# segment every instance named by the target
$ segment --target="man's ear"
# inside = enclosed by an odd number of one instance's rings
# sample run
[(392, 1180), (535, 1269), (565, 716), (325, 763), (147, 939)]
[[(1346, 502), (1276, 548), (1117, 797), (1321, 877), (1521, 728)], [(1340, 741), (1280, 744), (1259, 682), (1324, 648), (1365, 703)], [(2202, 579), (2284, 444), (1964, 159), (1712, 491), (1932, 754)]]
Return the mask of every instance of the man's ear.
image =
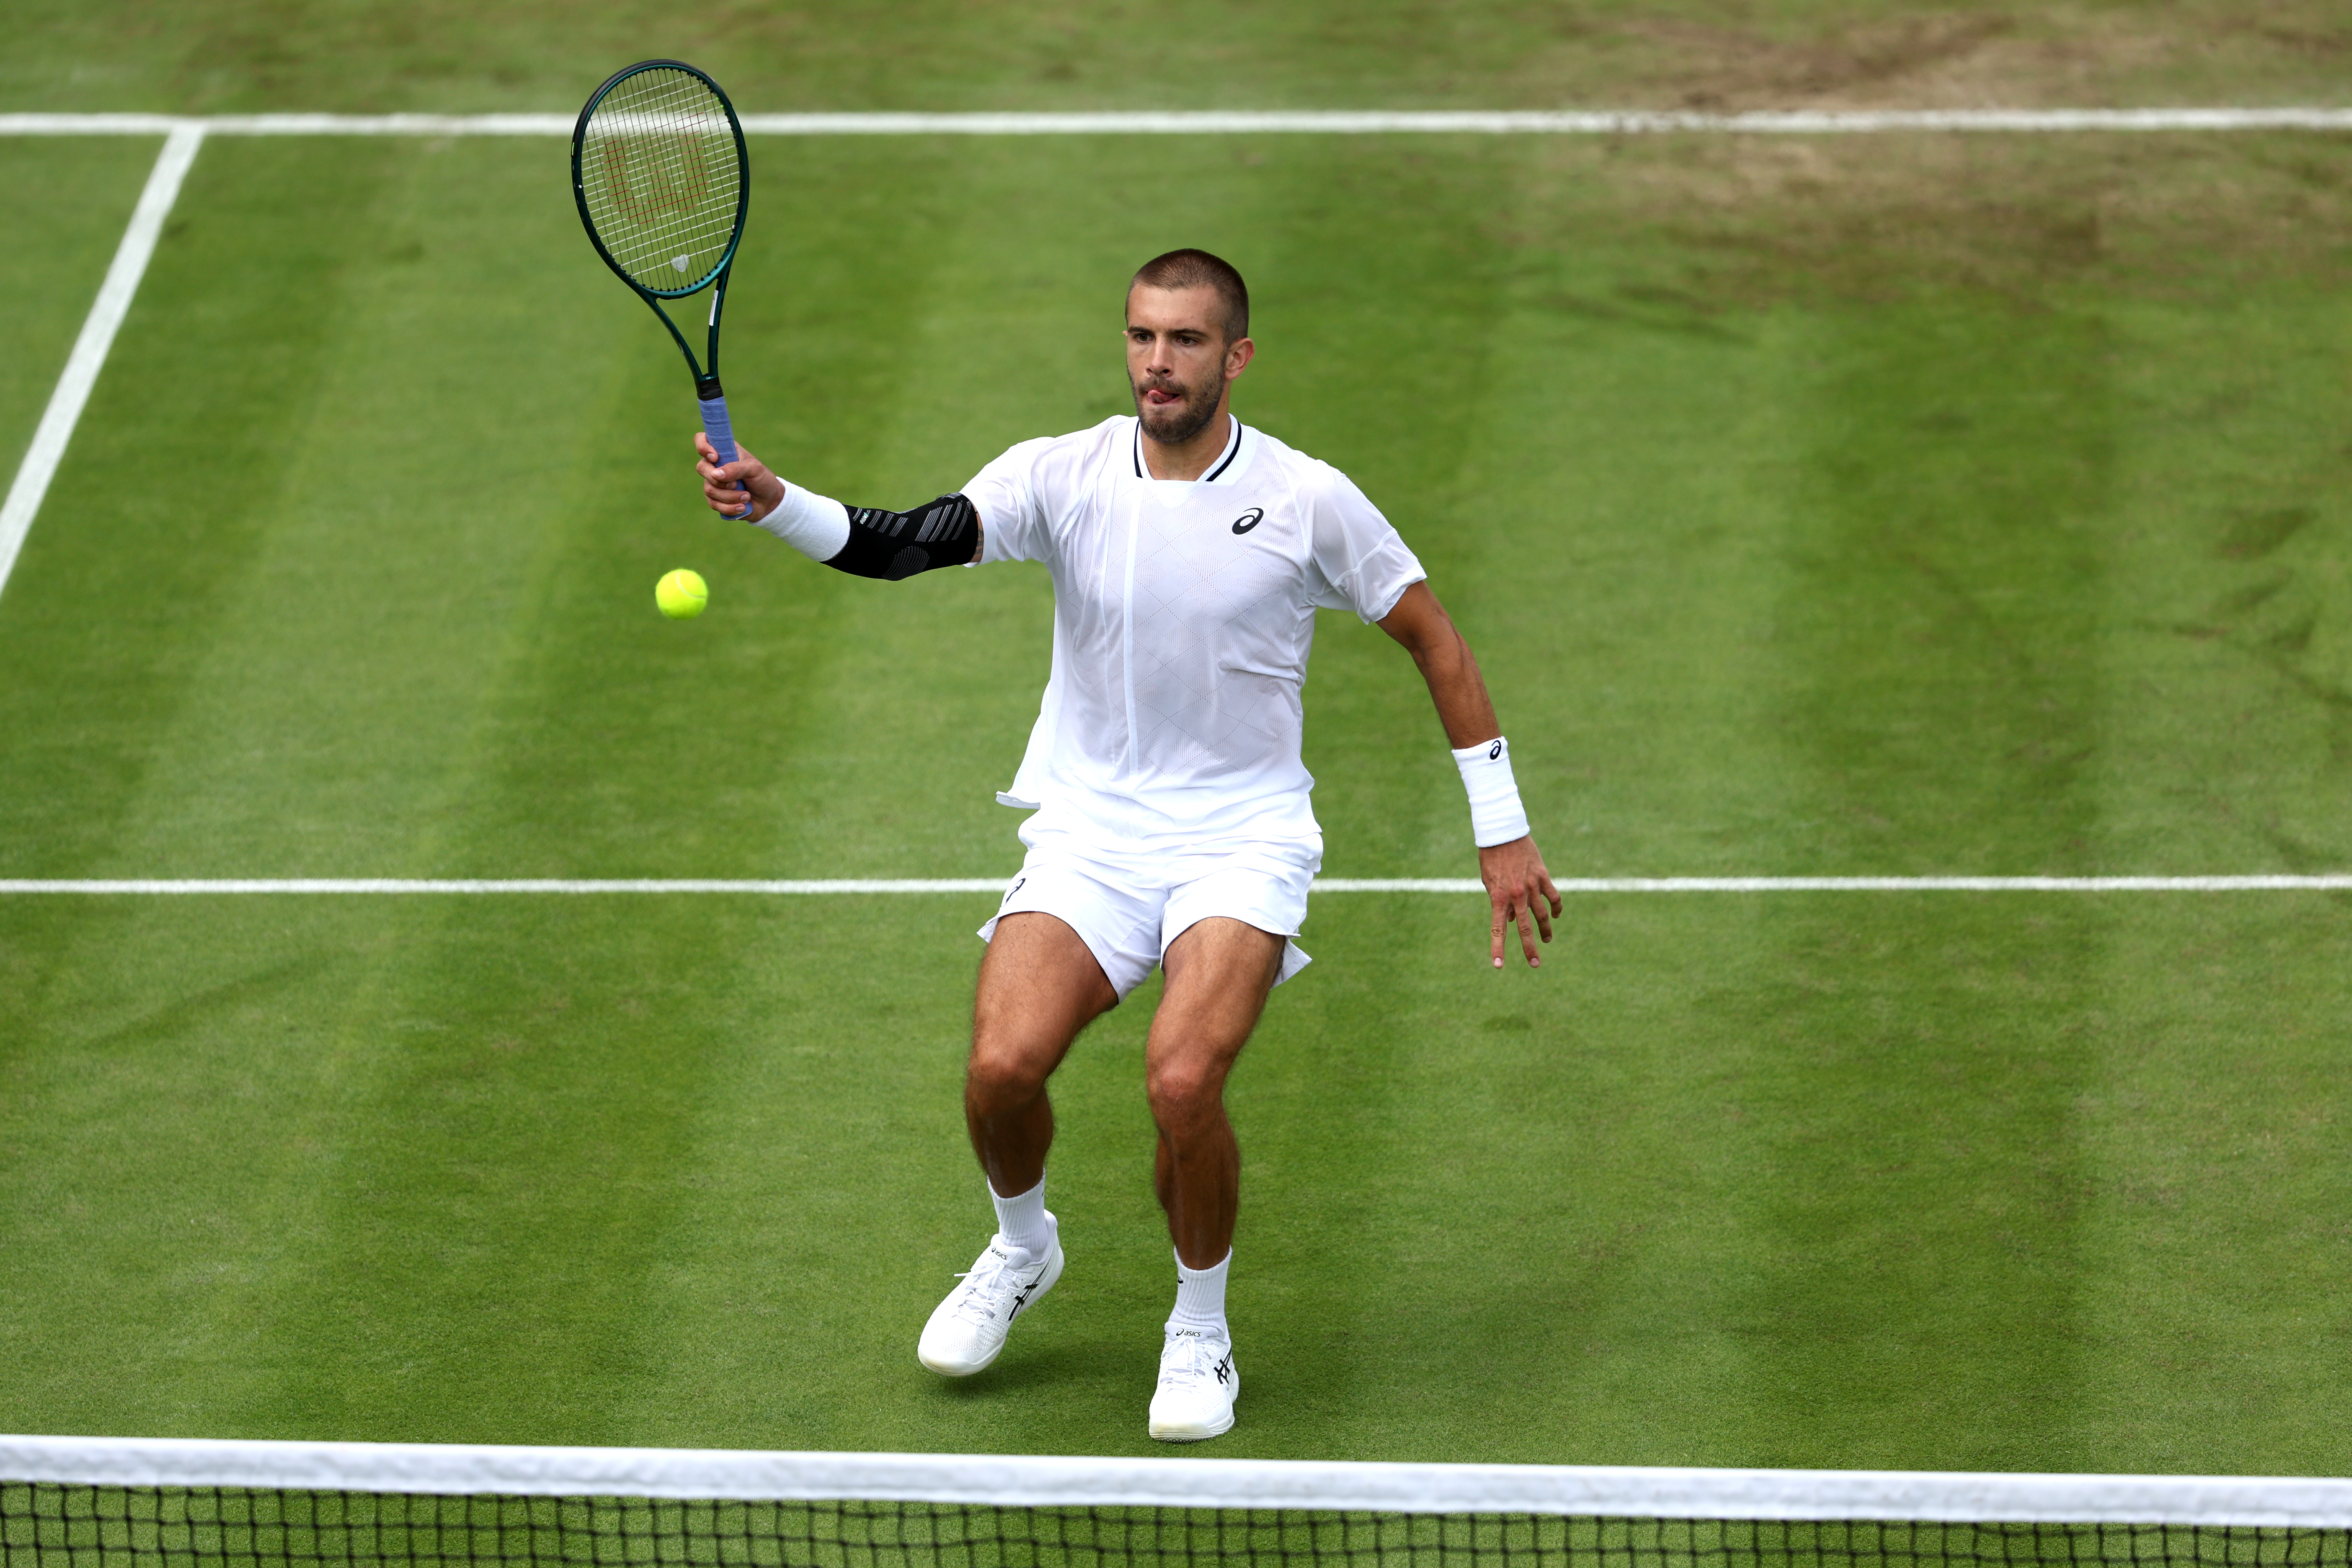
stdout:
[(1227, 345), (1225, 377), (1229, 381), (1238, 376), (1254, 357), (1255, 342), (1247, 337)]

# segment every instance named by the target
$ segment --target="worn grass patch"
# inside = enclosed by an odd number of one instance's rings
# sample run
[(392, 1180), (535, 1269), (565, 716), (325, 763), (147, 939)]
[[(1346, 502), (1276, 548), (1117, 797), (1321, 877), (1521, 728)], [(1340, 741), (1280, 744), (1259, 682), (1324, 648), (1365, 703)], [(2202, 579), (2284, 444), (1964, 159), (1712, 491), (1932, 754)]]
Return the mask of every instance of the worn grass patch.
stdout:
[(2026, 6), (1971, 0), (1938, 5), (1831, 0), (1676, 0), (1549, 5), (1494, 0), (1433, 7), (1410, 0), (1262, 5), (1223, 0), (1189, 9), (1181, 26), (1136, 0), (981, 9), (927, 0), (836, 8), (801, 2), (679, 12), (634, 0), (600, 5), (391, 4), (384, 0), (196, 0), (162, 9), (128, 0), (14, 0), (7, 12), (13, 47), (0, 63), (0, 110), (572, 110), (609, 71), (633, 59), (667, 54), (705, 63), (751, 108), (966, 110), (1169, 107), (1634, 107), (1712, 109), (2345, 101), (2352, 26), (2326, 0), (2278, 0), (2255, 9), (2226, 0)]

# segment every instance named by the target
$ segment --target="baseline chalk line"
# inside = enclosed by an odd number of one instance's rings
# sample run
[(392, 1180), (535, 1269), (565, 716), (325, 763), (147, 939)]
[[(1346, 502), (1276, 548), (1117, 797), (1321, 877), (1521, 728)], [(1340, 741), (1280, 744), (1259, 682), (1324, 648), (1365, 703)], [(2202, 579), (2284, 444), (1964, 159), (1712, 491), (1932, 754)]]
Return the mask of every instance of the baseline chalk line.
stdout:
[(0, 510), (0, 592), (5, 586), (143, 276), (164, 222), (205, 134), (199, 122), (180, 122), (171, 127), (109, 268)]
[[(1011, 878), (989, 879), (0, 879), (0, 895), (707, 895), (803, 896), (1002, 893)], [(2352, 874), (2290, 875), (2260, 874), (2170, 877), (1801, 877), (1564, 879), (1555, 884), (1563, 895), (1621, 894), (1878, 892), (2031, 892), (2130, 893), (2352, 890)], [(1318, 879), (1311, 886), (1315, 893), (1482, 893), (1477, 879)]]
[[(1290, 133), (1340, 134), (1636, 135), (1673, 133), (1806, 135), (1918, 132), (2011, 132), (2352, 131), (2352, 108), (2220, 106), (2130, 109), (2018, 109), (1764, 111), (1726, 114), (1631, 110), (1210, 110), (1123, 112), (870, 112), (745, 114), (740, 119), (746, 133), (770, 135), (1085, 135)], [(134, 113), (0, 113), (0, 135), (166, 134), (193, 126), (216, 135), (570, 136), (577, 117), (569, 113), (513, 113), (472, 115), (292, 113), (192, 117)]]

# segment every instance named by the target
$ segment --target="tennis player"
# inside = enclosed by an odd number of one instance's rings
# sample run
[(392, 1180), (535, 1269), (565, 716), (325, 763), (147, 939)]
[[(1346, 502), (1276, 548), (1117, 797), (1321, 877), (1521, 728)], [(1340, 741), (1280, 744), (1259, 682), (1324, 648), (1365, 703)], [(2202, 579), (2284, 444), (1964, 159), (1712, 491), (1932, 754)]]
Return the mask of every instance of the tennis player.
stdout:
[(1467, 789), (1482, 877), (1491, 900), (1490, 962), (1501, 968), (1512, 924), (1530, 967), (1561, 906), (1520, 807), (1508, 752), (1476, 663), (1400, 535), (1348, 478), (1233, 416), (1230, 390), (1254, 357), (1244, 279), (1219, 258), (1191, 248), (1157, 257), (1134, 275), (1126, 300), (1126, 360), (1136, 411), (1076, 433), (1017, 444), (957, 492), (907, 513), (849, 507), (782, 481), (749, 452), (722, 466), (698, 437), (705, 496), (716, 510), (749, 519), (819, 562), (858, 574), (897, 581), (936, 567), (1034, 560), (1051, 569), (1055, 595), (1053, 662), (1042, 710), (1004, 804), (1033, 812), (1020, 829), (1025, 863), (986, 926), (964, 1100), (969, 1132), (995, 1204), (997, 1233), (925, 1325), (917, 1350), (923, 1365), (951, 1377), (978, 1373), (998, 1357), (1013, 1322), (1056, 1285), (1066, 1257), (1044, 1184), (1054, 1125), (1046, 1083), (1080, 1032), (1160, 967), (1166, 984), (1147, 1040), (1146, 1087), (1158, 1133), (1154, 1183), (1174, 1241), (1178, 1282), (1148, 1418), (1153, 1438), (1204, 1439), (1230, 1429), (1239, 1384), (1225, 1308), (1240, 1163), (1222, 1089), (1273, 988), (1309, 962), (1297, 943), (1323, 847), (1301, 758), (1303, 679), (1318, 607), (1351, 610), (1405, 646), (1424, 677)]

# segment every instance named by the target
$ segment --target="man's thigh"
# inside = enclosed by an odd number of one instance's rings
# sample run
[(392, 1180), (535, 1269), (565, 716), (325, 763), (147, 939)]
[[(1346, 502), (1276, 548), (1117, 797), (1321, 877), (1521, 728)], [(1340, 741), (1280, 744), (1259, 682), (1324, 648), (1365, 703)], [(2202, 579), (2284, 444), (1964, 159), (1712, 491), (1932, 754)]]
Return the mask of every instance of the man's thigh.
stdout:
[(1091, 950), (1070, 925), (1052, 914), (1022, 911), (1000, 919), (981, 964), (974, 1007), (973, 1056), (999, 1068), (1041, 1079), (1054, 1070), (1084, 1027), (1119, 999)]
[(1155, 1015), (1147, 1047), (1147, 1069), (1155, 1073), (1181, 1065), (1221, 1080), (1254, 1029), (1281, 968), (1289, 939), (1229, 917), (1214, 916), (1197, 921), (1170, 944), (1163, 962), (1165, 984), (1161, 1003)]
[(1065, 845), (1034, 847), (994, 917), (980, 929), (983, 940), (991, 940), (1003, 922), (1018, 914), (1044, 914), (1060, 921), (1087, 947), (1116, 995), (1123, 998), (1145, 981), (1160, 959), (1167, 892), (1149, 877), (1139, 878), (1118, 866), (1094, 860)]

